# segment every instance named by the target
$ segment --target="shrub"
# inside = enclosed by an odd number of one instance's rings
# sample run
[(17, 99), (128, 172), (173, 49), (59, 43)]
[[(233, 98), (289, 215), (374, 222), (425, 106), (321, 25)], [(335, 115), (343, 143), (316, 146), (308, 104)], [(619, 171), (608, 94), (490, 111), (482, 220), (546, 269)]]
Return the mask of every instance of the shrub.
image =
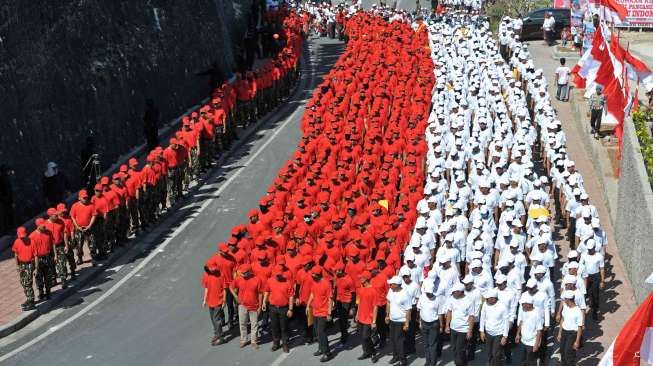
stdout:
[(649, 182), (653, 185), (653, 143), (648, 126), (649, 121), (653, 120), (653, 112), (640, 109), (632, 113), (632, 118), (635, 128), (635, 133), (640, 144), (642, 155), (648, 176)]

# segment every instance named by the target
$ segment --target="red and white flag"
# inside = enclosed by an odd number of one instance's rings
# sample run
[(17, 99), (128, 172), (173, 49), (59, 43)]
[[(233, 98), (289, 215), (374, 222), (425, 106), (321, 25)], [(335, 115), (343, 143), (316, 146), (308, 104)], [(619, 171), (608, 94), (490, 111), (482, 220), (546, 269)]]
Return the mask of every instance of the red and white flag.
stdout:
[(603, 33), (603, 27), (597, 28), (592, 42), (592, 46), (586, 51), (578, 62), (574, 67), (571, 72), (574, 76), (574, 80), (576, 88), (585, 88), (586, 90), (585, 97), (589, 97), (594, 92), (595, 86), (595, 81), (597, 74), (603, 63), (610, 60)]
[(653, 73), (647, 65), (627, 50), (623, 48), (619, 42), (615, 42), (611, 38), (611, 49), (614, 55), (625, 62), (628, 78), (632, 80), (638, 80), (638, 84), (642, 83), (647, 92), (651, 91), (653, 88)]
[(641, 360), (653, 365), (653, 294), (652, 292), (637, 309), (621, 330), (601, 360), (598, 366), (639, 366)]
[(612, 23), (615, 25), (619, 25), (623, 23), (628, 14), (628, 12), (626, 8), (615, 0), (597, 0), (589, 5), (592, 9), (593, 13), (598, 14), (601, 19), (607, 22)]

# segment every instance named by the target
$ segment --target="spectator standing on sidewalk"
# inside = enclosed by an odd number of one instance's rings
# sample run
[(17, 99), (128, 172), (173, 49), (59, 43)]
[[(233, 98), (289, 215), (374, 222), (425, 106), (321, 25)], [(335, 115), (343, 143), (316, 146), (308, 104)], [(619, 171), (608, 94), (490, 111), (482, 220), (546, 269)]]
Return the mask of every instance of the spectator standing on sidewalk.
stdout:
[(48, 163), (42, 181), (42, 185), (46, 206), (51, 207), (64, 200), (67, 191), (68, 183), (66, 177), (59, 171), (56, 163), (52, 161)]
[(555, 70), (556, 76), (555, 75), (557, 88), (556, 98), (561, 101), (568, 101), (569, 82), (570, 70), (566, 65), (566, 59), (561, 57), (560, 62), (560, 66)]
[(543, 36), (544, 42), (547, 46), (551, 46), (553, 43), (553, 34), (555, 27), (555, 19), (549, 11), (545, 15), (545, 19), (544, 19), (542, 28), (543, 32)]
[(597, 86), (594, 94), (590, 97), (589, 102), (589, 108), (588, 117), (590, 117), (590, 123), (593, 137), (598, 140), (600, 136), (600, 132), (602, 116), (606, 101), (605, 97), (602, 92), (602, 87)]

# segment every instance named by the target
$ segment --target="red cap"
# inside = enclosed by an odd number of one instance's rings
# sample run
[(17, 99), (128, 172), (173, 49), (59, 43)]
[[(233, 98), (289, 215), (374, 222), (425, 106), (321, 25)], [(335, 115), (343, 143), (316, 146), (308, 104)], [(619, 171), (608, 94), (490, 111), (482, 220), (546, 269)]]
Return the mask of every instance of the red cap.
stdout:
[(284, 222), (280, 220), (276, 221), (272, 224), (273, 229), (274, 228), (283, 228), (284, 226)]
[(88, 194), (86, 190), (84, 189), (83, 189), (79, 191), (78, 196), (80, 199), (84, 198), (88, 198)]
[(321, 267), (317, 266), (316, 266), (312, 268), (310, 272), (312, 273), (310, 274), (316, 274), (320, 275), (322, 274), (322, 270)]
[(258, 216), (259, 212), (258, 210), (254, 209), (252, 209), (248, 214), (248, 218), (255, 217), (253, 216)]
[(262, 251), (260, 252), (259, 252), (256, 259), (261, 260), (267, 259), (267, 253), (263, 251)]
[(239, 272), (243, 273), (247, 272), (251, 272), (252, 268), (250, 264), (245, 263), (245, 264), (240, 265), (239, 269), (238, 267)]
[(103, 191), (103, 188), (101, 184), (97, 184), (94, 186), (94, 190), (97, 191)]
[(67, 208), (64, 203), (59, 203), (56, 208), (59, 213), (62, 213), (67, 212)]
[(128, 168), (126, 164), (125, 166), (124, 164), (120, 166), (119, 171), (123, 173), (127, 173), (128, 172)]
[(58, 214), (58, 212), (56, 208), (48, 208), (47, 213), (48, 216), (53, 216)]
[(236, 239), (237, 238), (231, 237), (227, 240), (227, 244), (230, 245), (236, 245), (238, 243)]
[(100, 181), (101, 184), (104, 185), (108, 185), (109, 183), (109, 178), (107, 177), (102, 177)]
[(45, 220), (42, 218), (37, 218), (35, 221), (36, 227), (45, 225)]
[(131, 167), (137, 166), (138, 165), (138, 161), (134, 158), (130, 158), (128, 162), (128, 165)]
[(17, 228), (17, 237), (22, 238), (27, 236), (28, 235), (27, 230), (26, 228), (21, 226)]
[(372, 261), (367, 264), (366, 269), (367, 271), (371, 271), (377, 269), (378, 269), (378, 263), (374, 261)]
[(222, 242), (223, 243), (219, 243), (217, 247), (220, 252), (228, 252), (228, 245), (226, 243)]
[(369, 271), (365, 271), (360, 274), (360, 279), (366, 279), (364, 280), (368, 281), (370, 280), (372, 276), (370, 272)]

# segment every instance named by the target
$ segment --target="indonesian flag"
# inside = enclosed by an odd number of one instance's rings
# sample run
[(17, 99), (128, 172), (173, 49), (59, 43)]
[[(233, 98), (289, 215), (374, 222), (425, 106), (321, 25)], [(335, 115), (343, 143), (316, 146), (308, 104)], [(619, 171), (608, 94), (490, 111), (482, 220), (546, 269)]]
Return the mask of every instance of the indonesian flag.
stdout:
[(647, 92), (650, 92), (653, 88), (653, 73), (647, 65), (629, 52), (630, 51), (624, 49), (619, 42), (611, 38), (611, 51), (616, 57), (624, 62), (627, 70), (628, 78), (632, 80), (638, 80), (638, 84), (642, 83)]
[(591, 47), (583, 54), (581, 58), (571, 71), (574, 76), (574, 80), (576, 88), (585, 88), (586, 92), (585, 97), (587, 98), (594, 93), (596, 76), (603, 62), (609, 59), (603, 33), (603, 27), (598, 27), (595, 32)]
[(600, 362), (598, 366), (639, 366), (641, 361), (645, 361), (653, 365), (653, 294), (652, 292), (638, 308), (626, 323), (610, 346)]
[(628, 12), (626, 8), (615, 0), (598, 0), (590, 5), (593, 9), (593, 13), (598, 14), (600, 18), (606, 21), (615, 25), (619, 25), (623, 23), (628, 14)]

